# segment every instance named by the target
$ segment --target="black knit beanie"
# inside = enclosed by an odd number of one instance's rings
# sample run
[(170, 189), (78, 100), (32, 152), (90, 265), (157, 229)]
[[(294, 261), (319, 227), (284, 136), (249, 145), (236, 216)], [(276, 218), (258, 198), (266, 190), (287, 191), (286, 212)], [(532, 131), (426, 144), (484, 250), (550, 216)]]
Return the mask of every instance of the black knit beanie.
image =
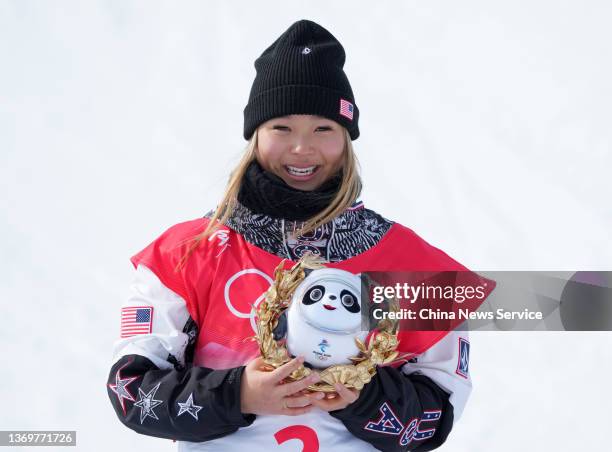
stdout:
[(351, 87), (343, 69), (345, 61), (345, 52), (339, 41), (328, 31), (312, 21), (302, 20), (291, 25), (255, 62), (256, 76), (251, 89), (248, 103), (244, 110), (244, 138), (248, 140), (260, 124), (272, 118), (295, 114), (309, 114), (322, 116), (333, 120), (345, 127), (354, 141), (359, 135), (358, 123), (359, 111), (356, 105)]

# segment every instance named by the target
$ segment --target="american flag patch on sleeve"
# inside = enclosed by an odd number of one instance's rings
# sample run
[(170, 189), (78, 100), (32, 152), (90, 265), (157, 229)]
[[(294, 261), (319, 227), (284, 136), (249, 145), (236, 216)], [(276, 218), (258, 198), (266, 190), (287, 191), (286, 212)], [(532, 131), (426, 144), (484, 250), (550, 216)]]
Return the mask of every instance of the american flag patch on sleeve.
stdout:
[(354, 107), (352, 103), (344, 99), (340, 99), (340, 109), (339, 114), (346, 117), (351, 120), (353, 120), (353, 113)]
[(138, 335), (151, 333), (152, 327), (153, 307), (123, 307), (121, 311), (121, 328), (120, 337), (125, 338)]

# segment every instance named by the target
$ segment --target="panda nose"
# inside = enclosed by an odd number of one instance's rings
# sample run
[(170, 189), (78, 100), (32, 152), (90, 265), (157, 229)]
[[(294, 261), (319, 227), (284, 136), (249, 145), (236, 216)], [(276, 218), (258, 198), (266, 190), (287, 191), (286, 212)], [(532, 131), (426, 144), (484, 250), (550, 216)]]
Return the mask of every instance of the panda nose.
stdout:
[(330, 295), (329, 297), (331, 300), (335, 300), (337, 297), (334, 295)]

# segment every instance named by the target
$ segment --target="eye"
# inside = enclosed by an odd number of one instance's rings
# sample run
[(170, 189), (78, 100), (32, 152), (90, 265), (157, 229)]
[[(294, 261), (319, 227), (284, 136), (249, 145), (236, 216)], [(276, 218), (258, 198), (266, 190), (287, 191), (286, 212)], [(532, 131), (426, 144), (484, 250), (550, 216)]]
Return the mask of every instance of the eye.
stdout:
[(347, 290), (342, 290), (340, 295), (342, 304), (348, 311), (352, 313), (356, 313), (360, 312), (360, 307), (356, 296)]
[(346, 307), (350, 307), (354, 305), (355, 302), (354, 297), (350, 294), (347, 294), (343, 295), (341, 300), (343, 305)]
[(281, 125), (275, 125), (271, 127), (273, 128), (271, 129), (275, 130), (284, 131), (288, 131), (290, 130), (289, 127)]
[(331, 127), (327, 126), (321, 126), (316, 129), (318, 130), (325, 131), (329, 131), (334, 130)]
[(325, 292), (325, 288), (321, 285), (317, 285), (309, 289), (304, 296), (302, 302), (306, 305), (310, 305), (315, 303), (319, 301), (323, 296)]

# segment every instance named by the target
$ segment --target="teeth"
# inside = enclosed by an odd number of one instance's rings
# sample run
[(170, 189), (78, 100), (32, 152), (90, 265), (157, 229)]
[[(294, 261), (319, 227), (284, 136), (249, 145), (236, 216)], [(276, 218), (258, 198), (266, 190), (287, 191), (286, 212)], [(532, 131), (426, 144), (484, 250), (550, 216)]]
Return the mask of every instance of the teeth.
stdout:
[(290, 166), (287, 165), (287, 169), (289, 173), (300, 176), (312, 174), (316, 168), (316, 166), (312, 166), (307, 168), (298, 168)]

